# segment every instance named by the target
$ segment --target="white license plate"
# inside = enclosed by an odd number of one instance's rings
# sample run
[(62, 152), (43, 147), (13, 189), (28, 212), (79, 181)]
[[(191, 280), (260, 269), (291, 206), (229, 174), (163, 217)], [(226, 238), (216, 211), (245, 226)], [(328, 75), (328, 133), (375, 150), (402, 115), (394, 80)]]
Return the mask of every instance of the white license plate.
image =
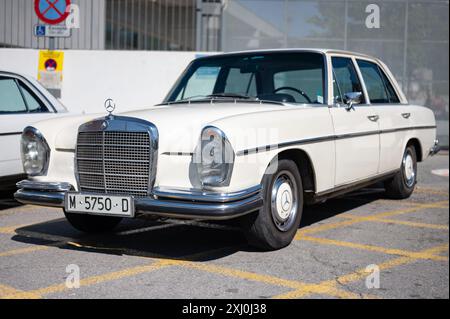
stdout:
[(134, 217), (134, 205), (133, 198), (129, 196), (96, 195), (94, 194), (68, 193), (65, 196), (65, 208), (67, 212), (110, 216), (127, 217)]

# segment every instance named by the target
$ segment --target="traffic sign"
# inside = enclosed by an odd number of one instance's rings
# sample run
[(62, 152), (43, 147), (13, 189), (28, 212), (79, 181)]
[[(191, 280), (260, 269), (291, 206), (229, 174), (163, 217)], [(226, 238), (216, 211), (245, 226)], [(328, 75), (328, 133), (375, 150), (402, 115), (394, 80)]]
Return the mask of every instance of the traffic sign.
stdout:
[(34, 35), (38, 37), (70, 37), (71, 33), (71, 30), (64, 25), (36, 25), (34, 28)]
[(70, 0), (34, 0), (35, 12), (39, 19), (44, 22), (51, 25), (58, 24), (64, 21), (69, 15), (67, 8), (71, 2)]

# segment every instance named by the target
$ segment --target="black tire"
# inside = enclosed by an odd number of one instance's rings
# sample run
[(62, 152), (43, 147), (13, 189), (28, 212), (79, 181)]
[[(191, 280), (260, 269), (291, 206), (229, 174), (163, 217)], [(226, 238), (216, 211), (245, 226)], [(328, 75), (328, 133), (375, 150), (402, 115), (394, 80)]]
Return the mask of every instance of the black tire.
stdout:
[[(248, 243), (253, 246), (263, 250), (277, 250), (289, 245), (292, 241), (299, 227), (302, 215), (304, 202), (302, 180), (296, 164), (290, 160), (279, 160), (276, 172), (266, 173), (263, 179), (263, 186), (264, 206), (258, 212), (245, 216), (242, 221), (244, 230)], [(296, 197), (288, 198), (292, 201), (288, 206), (291, 213), (285, 223), (277, 222), (277, 211), (272, 209), (273, 203), (272, 199), (273, 195), (272, 189), (276, 187), (275, 182), (279, 183), (279, 178), (286, 174), (286, 178), (293, 179), (296, 184), (288, 194), (295, 194)], [(279, 194), (281, 185), (275, 193)], [(283, 200), (284, 193), (279, 197)], [(286, 229), (281, 230), (284, 226)]]
[(122, 218), (118, 217), (100, 216), (81, 214), (68, 213), (64, 211), (65, 216), (71, 225), (76, 229), (84, 233), (93, 234), (109, 232), (111, 231), (121, 222)]
[[(392, 199), (404, 199), (409, 198), (412, 194), (415, 188), (417, 181), (417, 156), (416, 151), (414, 146), (409, 145), (405, 150), (403, 157), (400, 171), (391, 179), (385, 182), (386, 196)], [(413, 172), (413, 176), (411, 178), (411, 173), (408, 179), (407, 166), (412, 165)], [(408, 164), (407, 159), (408, 155), (413, 163)]]

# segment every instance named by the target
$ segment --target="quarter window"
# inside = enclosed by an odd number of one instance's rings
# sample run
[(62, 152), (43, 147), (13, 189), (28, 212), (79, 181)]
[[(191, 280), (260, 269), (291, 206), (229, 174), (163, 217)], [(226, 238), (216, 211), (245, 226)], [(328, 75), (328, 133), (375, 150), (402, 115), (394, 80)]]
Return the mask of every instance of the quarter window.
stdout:
[(28, 112), (39, 113), (44, 112), (48, 112), (48, 111), (47, 107), (43, 104), (41, 100), (39, 100), (33, 92), (25, 85), (20, 81), (17, 82), (19, 83), (24, 99), (25, 99), (27, 108), (28, 108)]
[(21, 112), (26, 112), (27, 110), (26, 105), (23, 99), (19, 88), (16, 83), (15, 79), (5, 78), (0, 78), (0, 114), (16, 113)]
[[(352, 59), (343, 57), (333, 57), (332, 60), (334, 80), (333, 86), (334, 88), (334, 98), (335, 102), (340, 103), (344, 103), (345, 99), (344, 98), (345, 94), (355, 92), (362, 92), (362, 88), (361, 83), (359, 79), (354, 65)], [(365, 103), (363, 96), (363, 99), (362, 103)]]
[(377, 64), (367, 61), (362, 60), (358, 60), (358, 64), (367, 89), (370, 101), (373, 105), (374, 104), (399, 103), (399, 100), (392, 85), (386, 76)]

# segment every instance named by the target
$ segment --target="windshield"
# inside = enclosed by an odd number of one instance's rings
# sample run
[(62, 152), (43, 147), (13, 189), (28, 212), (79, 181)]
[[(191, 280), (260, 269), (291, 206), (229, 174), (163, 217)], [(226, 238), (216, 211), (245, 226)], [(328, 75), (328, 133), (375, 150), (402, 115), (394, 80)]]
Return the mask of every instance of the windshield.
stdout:
[(190, 101), (209, 99), (215, 98), (220, 99), (249, 99), (291, 103), (324, 104), (324, 82), (325, 75), (323, 55), (319, 53), (305, 52), (274, 52), (261, 54), (251, 53), (203, 58), (193, 61), (166, 98), (165, 102)]

